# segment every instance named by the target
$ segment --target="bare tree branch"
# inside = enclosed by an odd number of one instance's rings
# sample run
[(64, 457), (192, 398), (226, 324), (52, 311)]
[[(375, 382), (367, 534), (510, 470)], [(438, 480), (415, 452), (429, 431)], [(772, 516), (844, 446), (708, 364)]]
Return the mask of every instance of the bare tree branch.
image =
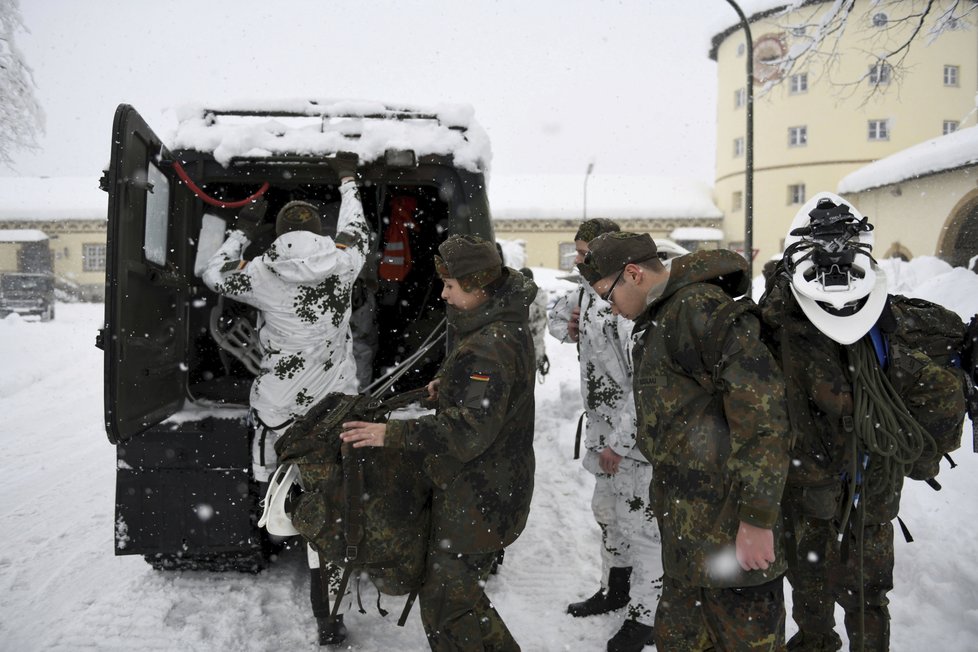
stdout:
[[(871, 3), (862, 11), (856, 11), (856, 0), (835, 0), (831, 2), (815, 3), (788, 7), (777, 22), (778, 28), (785, 34), (788, 47), (783, 59), (767, 62), (777, 66), (780, 74), (766, 83), (759, 94), (769, 92), (785, 79), (801, 72), (805, 72), (832, 85), (841, 99), (848, 99), (860, 91), (865, 93), (863, 104), (892, 87), (897, 89), (909, 70), (907, 61), (913, 44), (922, 38), (928, 44), (947, 31), (960, 28), (968, 17), (978, 11), (976, 3), (968, 0), (954, 0), (946, 6), (937, 0), (881, 0)], [(865, 55), (867, 64), (864, 72), (855, 76), (841, 77), (840, 62), (843, 56), (851, 56), (855, 52)], [(859, 47), (844, 44), (845, 36), (858, 29), (855, 22), (876, 27), (869, 35), (869, 42)]]
[(37, 136), (44, 131), (44, 113), (33, 92), (36, 86), (32, 72), (14, 41), (15, 32), (19, 30), (26, 31), (19, 9), (18, 0), (0, 0), (0, 164), (10, 166), (13, 162), (13, 151), (21, 149), (38, 149)]

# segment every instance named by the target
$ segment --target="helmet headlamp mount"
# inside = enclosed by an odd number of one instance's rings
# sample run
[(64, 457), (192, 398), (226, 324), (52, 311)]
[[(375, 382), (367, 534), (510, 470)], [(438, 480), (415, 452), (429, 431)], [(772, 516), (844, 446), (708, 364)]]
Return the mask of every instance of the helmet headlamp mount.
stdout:
[(785, 241), (784, 268), (791, 281), (792, 292), (806, 315), (822, 332), (840, 343), (849, 344), (859, 339), (876, 323), (886, 298), (886, 280), (871, 254), (873, 243), (873, 225), (847, 202), (837, 195), (824, 192), (816, 195), (797, 212)]

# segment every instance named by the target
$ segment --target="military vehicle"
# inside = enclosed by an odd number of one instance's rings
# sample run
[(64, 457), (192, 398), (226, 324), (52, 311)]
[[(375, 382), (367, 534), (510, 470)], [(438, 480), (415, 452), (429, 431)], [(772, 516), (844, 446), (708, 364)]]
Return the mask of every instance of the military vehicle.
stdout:
[(51, 251), (48, 236), (42, 231), (34, 229), (0, 229), (0, 319), (14, 312), (24, 316), (38, 316), (41, 321), (49, 321), (55, 317), (55, 293)]
[[(154, 567), (258, 571), (266, 564), (271, 547), (258, 526), (259, 498), (251, 470), (248, 395), (259, 357), (254, 309), (211, 293), (199, 278), (205, 262), (221, 243), (240, 206), (261, 195), (269, 202), (269, 223), (282, 205), (297, 198), (315, 202), (335, 220), (339, 199), (337, 175), (329, 163), (340, 152), (356, 152), (362, 204), (377, 239), (377, 257), (366, 266), (375, 270), (387, 263), (387, 272), (360, 285), (376, 304), (373, 376), (378, 377), (408, 359), (442, 321), (444, 309), (433, 261), (435, 249), (448, 235), (458, 233), (493, 238), (484, 174), (490, 156), (487, 138), (467, 106), (397, 107), (374, 102), (300, 101), (181, 108), (175, 129), (164, 142), (131, 106), (119, 105), (113, 123), (111, 161), (100, 185), (109, 194), (105, 318), (97, 343), (104, 350), (105, 424), (109, 441), (117, 447), (115, 553), (143, 555)], [(444, 347), (435, 347), (411, 364), (391, 392), (427, 383), (436, 369)], [(274, 237), (274, 229), (266, 239), (258, 238), (245, 253), (246, 259), (261, 253)], [(391, 239), (408, 248), (409, 264), (387, 250)]]

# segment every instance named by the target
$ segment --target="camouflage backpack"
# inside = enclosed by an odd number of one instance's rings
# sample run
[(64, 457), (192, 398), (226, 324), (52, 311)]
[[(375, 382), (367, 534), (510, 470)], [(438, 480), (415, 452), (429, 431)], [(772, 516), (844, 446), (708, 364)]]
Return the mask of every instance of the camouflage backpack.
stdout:
[[(391, 410), (419, 401), (427, 392), (422, 388), (383, 401), (364, 395), (329, 394), (295, 422), (275, 445), (280, 464), (296, 464), (299, 468), (303, 490), (290, 508), (293, 525), (322, 558), (344, 567), (339, 594), (345, 593), (350, 576), (355, 571), (367, 575), (380, 592), (390, 595), (411, 594), (401, 619), (402, 624), (423, 580), (430, 528), (432, 487), (422, 470), (423, 454), (398, 451), (381, 447), (354, 448), (339, 439), (343, 422), (354, 420), (384, 422)], [(338, 606), (338, 599), (333, 606), (334, 617)]]
[[(965, 325), (956, 313), (938, 304), (920, 298), (910, 298), (900, 295), (890, 295), (889, 306), (896, 322), (893, 332), (888, 334), (893, 341), (906, 347), (920, 351), (941, 366), (955, 371), (960, 377), (968, 408), (968, 413), (974, 423), (978, 417), (978, 390), (975, 386), (978, 381), (978, 356), (976, 352), (978, 337), (978, 315), (972, 318), (970, 324)], [(974, 447), (978, 453), (978, 438)]]

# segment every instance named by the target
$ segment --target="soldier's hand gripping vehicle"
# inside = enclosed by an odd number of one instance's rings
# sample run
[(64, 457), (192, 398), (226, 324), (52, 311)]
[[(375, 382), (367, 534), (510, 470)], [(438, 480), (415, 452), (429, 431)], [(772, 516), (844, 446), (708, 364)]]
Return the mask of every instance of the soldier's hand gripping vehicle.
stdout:
[[(257, 526), (259, 495), (251, 470), (251, 430), (247, 419), (249, 388), (261, 356), (252, 308), (212, 293), (200, 279), (206, 259), (220, 246), (240, 207), (260, 196), (268, 202), (268, 226), (244, 254), (247, 259), (258, 255), (274, 240), (274, 216), (283, 204), (299, 198), (323, 207), (324, 222), (335, 221), (339, 204), (339, 179), (333, 165), (337, 152), (356, 152), (361, 199), (377, 250), (355, 288), (353, 301), (375, 304), (374, 322), (359, 343), (374, 360), (366, 374), (378, 379), (412, 355), (443, 322), (444, 308), (432, 257), (446, 236), (457, 233), (493, 238), (484, 173), (490, 156), (488, 140), (467, 106), (443, 105), (431, 109), (395, 107), (376, 102), (299, 101), (184, 108), (173, 135), (163, 142), (131, 106), (119, 105), (113, 124), (111, 163), (101, 181), (109, 195), (105, 321), (97, 342), (105, 353), (105, 422), (109, 441), (117, 446), (115, 553), (141, 555), (157, 568), (180, 568), (260, 570), (270, 557), (267, 537)], [(424, 384), (432, 377), (445, 350), (438, 345), (410, 364), (390, 390), (394, 392)]]

